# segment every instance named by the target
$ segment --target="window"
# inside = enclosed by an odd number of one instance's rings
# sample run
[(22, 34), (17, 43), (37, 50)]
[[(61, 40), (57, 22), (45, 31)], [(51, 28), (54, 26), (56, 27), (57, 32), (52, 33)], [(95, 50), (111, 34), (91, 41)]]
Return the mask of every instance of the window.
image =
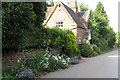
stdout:
[(56, 26), (61, 27), (63, 27), (63, 21), (56, 21)]

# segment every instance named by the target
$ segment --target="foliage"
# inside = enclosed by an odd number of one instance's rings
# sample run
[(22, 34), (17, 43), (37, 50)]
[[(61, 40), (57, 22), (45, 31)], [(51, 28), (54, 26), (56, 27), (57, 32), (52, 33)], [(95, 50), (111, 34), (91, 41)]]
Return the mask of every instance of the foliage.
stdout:
[(106, 50), (108, 47), (108, 41), (103, 38), (100, 38), (99, 41), (100, 42), (96, 44), (100, 49), (102, 51)]
[(64, 45), (62, 49), (63, 53), (64, 53), (71, 56), (75, 55), (78, 51), (78, 49), (76, 45), (75, 38), (75, 36), (73, 35), (67, 34), (65, 38), (66, 38), (65, 41)]
[[(105, 19), (108, 20), (108, 17), (105, 10), (104, 11), (104, 7), (102, 3), (100, 2), (99, 1), (96, 7), (95, 12), (95, 13), (99, 13), (100, 15), (104, 16)], [(108, 24), (107, 22), (106, 24)]]
[(60, 53), (66, 54), (70, 56), (76, 53), (77, 53), (77, 47), (74, 34), (71, 31), (67, 30), (62, 30), (56, 27), (51, 29), (47, 28), (43, 28), (42, 25), (44, 18), (44, 13), (46, 10), (46, 3), (35, 3), (37, 2), (29, 3), (11, 3), (7, 2), (2, 4), (3, 6), (2, 12), (3, 20), (3, 49), (5, 49), (4, 52), (7, 48), (8, 50), (10, 49), (17, 50), (22, 49), (33, 46), (38, 46), (43, 48), (47, 48), (45, 47), (50, 46), (52, 48), (59, 48), (62, 52)]
[(13, 79), (18, 79), (16, 78), (25, 79), (33, 79), (35, 75), (32, 70), (33, 69), (31, 69), (26, 66), (25, 67), (26, 62), (26, 58), (21, 59), (20, 57), (17, 61), (17, 63), (12, 63), (14, 64), (10, 66), (6, 69), (7, 70), (3, 72), (3, 79), (8, 79), (6, 78)]
[(22, 58), (24, 59), (19, 58), (17, 61), (17, 63), (15, 63), (11, 66), (4, 72), (3, 73), (3, 79), (9, 78), (12, 79), (10, 78), (14, 78), (18, 79), (16, 78), (27, 80), (25, 79), (29, 79), (31, 80), (36, 77), (39, 73), (40, 76), (41, 73), (54, 71), (58, 69), (63, 69), (67, 67), (68, 67), (69, 63), (69, 60), (67, 56), (63, 54), (61, 55), (60, 55), (56, 53), (54, 54), (49, 51), (48, 52), (48, 47), (45, 51), (37, 52), (38, 53), (34, 56), (29, 58)]
[(26, 63), (27, 61), (26, 66), (27, 66), (33, 69), (34, 72), (37, 73), (43, 72), (46, 68), (46, 65), (44, 64), (47, 64), (47, 61), (49, 58), (48, 52), (49, 53), (48, 51), (41, 51), (43, 52), (38, 52), (37, 55), (28, 59), (27, 59)]
[(34, 78), (35, 74), (33, 73), (32, 69), (26, 68), (28, 67), (22, 67), (24, 68), (20, 68), (16, 74), (16, 77), (19, 78), (25, 79)]
[(88, 9), (89, 9), (87, 5), (83, 4), (81, 4), (80, 9), (80, 11), (88, 11)]
[(36, 15), (35, 26), (36, 27), (41, 28), (45, 18), (45, 11), (47, 10), (47, 6), (46, 2), (35, 2), (31, 3), (33, 4), (33, 10)]
[(116, 35), (117, 40), (116, 43), (119, 44), (120, 44), (120, 32), (117, 32)]
[(96, 45), (93, 44), (92, 46), (95, 53), (100, 54), (101, 54), (100, 48)]
[(47, 3), (48, 8), (49, 7), (53, 7), (54, 5), (54, 4), (53, 0), (48, 0)]
[(40, 39), (40, 43), (38, 43), (42, 46), (40, 47), (47, 48), (45, 47), (50, 46), (52, 48), (57, 48), (62, 51), (60, 52), (63, 54), (65, 54), (69, 56), (76, 54), (78, 50), (77, 48), (77, 44), (76, 43), (74, 34), (70, 31), (68, 30), (63, 30), (57, 27), (55, 27), (51, 29), (47, 28), (44, 28), (40, 31), (43, 32), (39, 35)]
[(78, 46), (79, 48), (79, 52), (81, 56), (87, 57), (91, 57), (96, 56), (101, 54), (101, 50), (100, 49), (97, 45), (93, 44), (89, 44), (85, 43), (83, 44), (82, 44)]
[(2, 79), (3, 80), (7, 80), (7, 79), (11, 80), (15, 80), (13, 79), (17, 78), (9, 74), (7, 74), (3, 76)]
[[(2, 35), (3, 43), (2, 48), (5, 49), (12, 49), (17, 50), (21, 48), (24, 48), (30, 46), (36, 45), (37, 40), (36, 42), (35, 40), (37, 35), (36, 34), (37, 26), (36, 28), (36, 24), (37, 22), (35, 21), (39, 21), (39, 25), (42, 25), (44, 19), (43, 16), (44, 18), (44, 13), (46, 9), (45, 8), (45, 4), (37, 3), (27, 3), (11, 2), (13, 3), (9, 2), (4, 2), (6, 3), (2, 3), (2, 24), (3, 28), (2, 26), (3, 34), (2, 32), (3, 37)], [(36, 10), (40, 10), (42, 11), (38, 11), (38, 13), (37, 12)], [(39, 13), (40, 14), (39, 15), (37, 14)], [(37, 8), (38, 7), (40, 8)]]
[(58, 69), (63, 69), (67, 67), (68, 67), (68, 63), (69, 63), (66, 56), (64, 55), (60, 56), (58, 55), (54, 55), (50, 57), (48, 61), (49, 64), (47, 69), (45, 70), (49, 72), (54, 71)]
[[(96, 45), (102, 49), (100, 50), (104, 50), (105, 49), (101, 47), (110, 47), (114, 45), (115, 45), (116, 37), (115, 38), (115, 33), (111, 27), (109, 27), (109, 23), (107, 22), (109, 22), (108, 17), (106, 13), (106, 11), (104, 11), (104, 7), (102, 3), (100, 1), (96, 7), (95, 11), (93, 12), (91, 12), (90, 18), (89, 27), (91, 30), (92, 31), (91, 34), (92, 40), (91, 38), (91, 43)], [(104, 41), (106, 42), (103, 42)]]
[(93, 55), (94, 54), (92, 45), (88, 44), (83, 44), (79, 45), (79, 48), (81, 56), (88, 57), (92, 57)]
[(108, 43), (108, 45), (109, 47), (113, 47), (115, 45), (116, 41), (116, 35), (112, 28), (109, 28), (109, 36), (107, 37)]

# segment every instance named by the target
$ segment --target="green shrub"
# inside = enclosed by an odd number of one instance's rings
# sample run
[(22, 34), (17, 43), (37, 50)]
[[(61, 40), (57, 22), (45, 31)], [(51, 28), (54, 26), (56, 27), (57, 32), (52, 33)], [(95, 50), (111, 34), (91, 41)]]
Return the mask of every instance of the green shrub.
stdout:
[(80, 45), (79, 46), (80, 54), (85, 57), (91, 57), (95, 55), (93, 55), (94, 53), (92, 45), (88, 44), (82, 44)]
[(44, 28), (42, 29), (40, 34), (39, 35), (40, 41), (39, 39), (40, 42), (38, 43), (42, 46), (40, 47), (47, 48), (45, 47), (50, 46), (52, 48), (56, 48), (62, 51), (60, 52), (69, 56), (75, 55), (76, 54), (78, 50), (74, 34), (70, 31), (68, 30), (63, 30), (57, 27), (55, 27), (51, 29), (47, 28)]
[(3, 80), (9, 80), (7, 79), (11, 80), (14, 80), (18, 77), (13, 76), (9, 74), (7, 74), (3, 76), (2, 79)]
[(99, 48), (100, 46), (100, 50), (103, 51), (107, 50), (108, 48), (108, 41), (102, 38), (100, 40), (99, 38), (99, 43), (97, 44)]
[(75, 36), (70, 34), (67, 34), (66, 36), (65, 43), (63, 43), (64, 45), (62, 51), (63, 53), (67, 55), (72, 56), (76, 54), (77, 54), (78, 50), (75, 39)]
[(93, 44), (92, 47), (93, 45), (93, 49), (96, 55), (97, 54), (101, 54), (100, 48), (98, 47), (96, 47), (98, 46)]
[(41, 51), (43, 52), (38, 52), (37, 55), (28, 59), (27, 58), (26, 65), (27, 66), (32, 69), (33, 69), (34, 72), (37, 73), (43, 72), (46, 68), (44, 64), (46, 64), (48, 59), (45, 57), (49, 57), (48, 56), (49, 51)]

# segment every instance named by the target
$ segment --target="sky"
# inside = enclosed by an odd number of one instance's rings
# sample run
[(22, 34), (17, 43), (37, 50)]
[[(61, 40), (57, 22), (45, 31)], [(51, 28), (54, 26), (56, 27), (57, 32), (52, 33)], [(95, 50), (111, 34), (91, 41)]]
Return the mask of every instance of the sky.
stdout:
[[(93, 10), (94, 11), (96, 7), (96, 4), (97, 6), (98, 2), (102, 2), (106, 12), (108, 16), (108, 18), (110, 21), (109, 20), (110, 28), (111, 26), (116, 33), (118, 30), (118, 3), (120, 0), (77, 0), (77, 3), (79, 3), (79, 2), (89, 6), (89, 8)], [(61, 1), (66, 4), (67, 4), (67, 2), (71, 1), (69, 0), (53, 0), (54, 2)]]

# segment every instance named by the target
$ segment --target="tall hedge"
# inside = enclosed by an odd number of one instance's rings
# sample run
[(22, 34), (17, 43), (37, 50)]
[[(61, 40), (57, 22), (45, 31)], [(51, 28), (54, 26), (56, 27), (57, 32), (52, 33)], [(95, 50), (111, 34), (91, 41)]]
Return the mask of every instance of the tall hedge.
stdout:
[[(8, 49), (12, 50), (10, 49), (18, 50), (18, 49), (30, 46), (36, 45), (36, 43), (35, 39), (37, 35), (36, 34), (36, 30), (38, 30), (38, 28), (34, 25), (36, 24), (36, 20), (38, 20), (38, 15), (40, 18), (40, 16), (44, 17), (44, 13), (46, 9), (45, 10), (45, 6), (42, 6), (37, 9), (41, 9), (43, 10), (39, 12), (39, 15), (38, 14), (36, 15), (34, 11), (36, 10), (33, 10), (35, 6), (34, 7), (33, 3), (27, 2), (23, 3), (25, 2), (3, 2), (2, 5), (2, 38), (3, 40), (2, 44), (3, 42), (2, 48), (4, 49)], [(41, 21), (39, 25), (42, 25), (44, 19), (41, 19)], [(37, 7), (37, 5), (39, 6), (40, 4), (36, 4)]]

